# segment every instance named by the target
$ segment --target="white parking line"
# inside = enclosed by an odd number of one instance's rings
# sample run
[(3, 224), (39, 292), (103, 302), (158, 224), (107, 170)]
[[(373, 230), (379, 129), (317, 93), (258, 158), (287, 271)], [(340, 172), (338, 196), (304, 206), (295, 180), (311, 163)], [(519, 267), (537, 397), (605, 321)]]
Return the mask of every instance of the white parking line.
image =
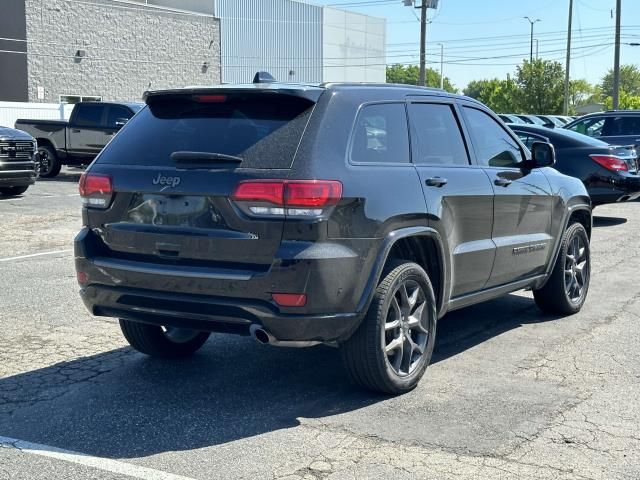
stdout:
[(30, 258), (43, 256), (60, 254), (72, 252), (74, 250), (68, 249), (66, 250), (62, 250), (49, 252), (45, 252), (20, 256), (4, 258), (0, 258), (0, 262), (7, 262), (17, 260)]
[(0, 436), (0, 450), (3, 448), (13, 449), (21, 452), (68, 462), (89, 467), (114, 474), (123, 475), (143, 480), (194, 480), (194, 479), (149, 468), (109, 459), (91, 456), (76, 452), (65, 450), (50, 446)]

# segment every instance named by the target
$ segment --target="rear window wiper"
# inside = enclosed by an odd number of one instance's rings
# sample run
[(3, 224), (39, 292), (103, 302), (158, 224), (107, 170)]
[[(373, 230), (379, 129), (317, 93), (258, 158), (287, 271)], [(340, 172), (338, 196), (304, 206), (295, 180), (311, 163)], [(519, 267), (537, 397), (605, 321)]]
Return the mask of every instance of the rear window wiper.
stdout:
[(188, 151), (176, 151), (171, 154), (171, 159), (175, 162), (198, 163), (204, 162), (227, 163), (241, 163), (244, 161), (241, 157), (219, 153)]

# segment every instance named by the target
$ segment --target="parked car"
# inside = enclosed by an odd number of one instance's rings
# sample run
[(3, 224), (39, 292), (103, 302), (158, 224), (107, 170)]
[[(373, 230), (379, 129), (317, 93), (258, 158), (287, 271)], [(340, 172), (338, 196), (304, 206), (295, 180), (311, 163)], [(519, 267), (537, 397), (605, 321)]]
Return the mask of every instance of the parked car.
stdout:
[(533, 115), (519, 115), (517, 116), (527, 124), (537, 125), (542, 126), (549, 125), (549, 122), (546, 122), (537, 116)]
[(84, 227), (75, 239), (75, 262), (83, 301), (93, 315), (119, 318), (124, 336), (136, 350), (155, 357), (174, 357), (194, 354), (213, 332), (251, 334), (259, 343), (296, 347), (328, 344), (340, 347), (346, 368), (357, 385), (397, 395), (415, 387), (431, 360), (438, 319), (450, 311), (521, 289), (532, 288), (537, 305), (544, 311), (565, 315), (580, 311), (589, 289), (591, 213), (590, 199), (582, 182), (550, 168), (555, 162), (553, 146), (536, 142), (529, 151), (495, 114), (475, 100), (421, 87), (351, 84), (303, 85), (263, 83), (151, 92), (146, 95), (147, 107), (134, 117), (88, 168), (80, 180)]
[(44, 177), (54, 177), (58, 175), (63, 165), (85, 165), (89, 164), (127, 121), (144, 106), (139, 103), (111, 103), (83, 102), (75, 105), (71, 114), (69, 122), (49, 120), (30, 120), (20, 119), (16, 121), (15, 127), (29, 133), (37, 140), (41, 166), (40, 175)]
[(581, 179), (591, 196), (593, 206), (630, 200), (640, 197), (640, 176), (638, 170), (638, 158), (636, 149), (629, 147), (612, 146), (599, 140), (565, 129), (548, 129), (544, 127), (511, 124), (510, 127), (527, 147), (531, 148), (534, 142), (549, 142), (555, 147), (557, 161), (555, 167), (559, 172)]
[(31, 136), (24, 132), (4, 127), (0, 127), (0, 196), (7, 196), (20, 195), (27, 191), (28, 187), (36, 182), (39, 166), (36, 151), (36, 145), (35, 141)]
[(498, 117), (506, 123), (521, 124), (526, 124), (526, 122), (518, 117), (517, 115), (507, 114), (499, 114)]
[(617, 145), (636, 145), (640, 144), (640, 110), (630, 110), (626, 111), (611, 111), (589, 114), (583, 116), (565, 126), (564, 128), (599, 139), (610, 144)]
[(546, 126), (561, 127), (565, 126), (565, 122), (563, 122), (554, 116), (548, 115), (534, 115), (539, 118), (543, 121)]

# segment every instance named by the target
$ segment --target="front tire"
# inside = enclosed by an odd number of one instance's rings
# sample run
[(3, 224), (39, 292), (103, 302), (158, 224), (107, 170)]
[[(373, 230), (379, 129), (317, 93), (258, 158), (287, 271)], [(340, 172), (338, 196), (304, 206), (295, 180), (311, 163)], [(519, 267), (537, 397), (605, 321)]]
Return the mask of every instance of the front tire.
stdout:
[(409, 262), (395, 262), (387, 270), (377, 288), (372, 303), (366, 316), (359, 328), (341, 347), (343, 361), (351, 379), (360, 386), (373, 391), (395, 395), (403, 394), (415, 388), (422, 377), (430, 361), (434, 349), (437, 319), (435, 298), (432, 286), (427, 274), (419, 265)]
[(123, 334), (130, 345), (135, 349), (140, 352), (153, 357), (164, 358), (174, 358), (190, 356), (200, 349), (210, 336), (210, 332), (201, 332), (193, 330), (168, 327), (163, 327), (129, 321), (121, 318), (119, 322)]
[(542, 288), (533, 291), (535, 302), (544, 313), (563, 315), (571, 315), (580, 311), (586, 299), (590, 281), (590, 244), (587, 232), (581, 223), (572, 223), (564, 233), (559, 254), (550, 277), (547, 282)]
[(38, 151), (40, 158), (40, 176), (46, 178), (52, 178), (56, 176), (61, 172), (62, 165), (54, 149), (48, 145), (38, 145)]

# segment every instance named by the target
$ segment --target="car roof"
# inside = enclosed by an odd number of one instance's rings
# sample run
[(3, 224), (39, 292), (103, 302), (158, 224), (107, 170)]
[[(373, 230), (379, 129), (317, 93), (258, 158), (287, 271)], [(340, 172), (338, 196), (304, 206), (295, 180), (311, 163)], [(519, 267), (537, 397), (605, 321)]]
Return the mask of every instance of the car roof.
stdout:
[(640, 116), (640, 110), (607, 110), (609, 111), (596, 112), (584, 115), (578, 118), (580, 119), (587, 118), (595, 116)]
[(318, 84), (292, 83), (271, 82), (267, 83), (229, 84), (202, 86), (192, 86), (174, 89), (149, 91), (145, 92), (143, 99), (148, 102), (150, 98), (170, 95), (203, 94), (219, 91), (239, 91), (243, 92), (256, 91), (274, 92), (307, 98), (316, 101), (324, 91), (358, 90), (362, 92), (369, 90), (374, 90), (392, 93), (399, 99), (409, 96), (429, 95), (460, 99), (483, 105), (475, 99), (461, 95), (447, 92), (441, 89), (402, 84), (380, 83), (332, 82)]

